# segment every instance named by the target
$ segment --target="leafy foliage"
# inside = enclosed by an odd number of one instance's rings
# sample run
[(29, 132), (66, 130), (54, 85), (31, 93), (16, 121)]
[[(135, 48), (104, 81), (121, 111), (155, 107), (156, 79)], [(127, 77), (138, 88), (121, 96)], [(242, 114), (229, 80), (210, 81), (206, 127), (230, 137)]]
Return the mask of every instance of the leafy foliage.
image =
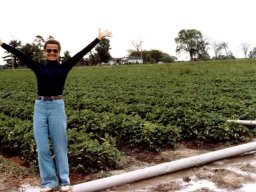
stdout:
[(200, 58), (209, 58), (206, 47), (208, 44), (204, 38), (201, 32), (195, 29), (189, 29), (187, 30), (183, 29), (179, 31), (178, 36), (179, 37), (175, 38), (175, 42), (177, 43), (176, 52), (178, 52), (178, 53), (182, 51), (188, 52), (190, 56), (190, 60), (192, 61), (196, 59), (197, 57)]
[(103, 63), (101, 62), (107, 63), (108, 61), (111, 57), (110, 53), (109, 52), (111, 48), (110, 47), (110, 40), (108, 39), (102, 39), (104, 40), (100, 41), (99, 45), (96, 46), (97, 56), (95, 56), (99, 58), (99, 63)]

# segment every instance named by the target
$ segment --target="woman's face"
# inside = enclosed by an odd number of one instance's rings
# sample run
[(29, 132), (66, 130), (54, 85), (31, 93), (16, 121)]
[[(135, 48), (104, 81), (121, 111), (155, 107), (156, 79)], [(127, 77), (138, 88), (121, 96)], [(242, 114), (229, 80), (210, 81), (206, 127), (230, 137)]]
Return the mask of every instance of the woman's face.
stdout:
[(45, 57), (46, 55), (47, 60), (53, 61), (58, 60), (60, 56), (60, 52), (59, 47), (57, 44), (47, 44), (45, 49), (44, 51)]

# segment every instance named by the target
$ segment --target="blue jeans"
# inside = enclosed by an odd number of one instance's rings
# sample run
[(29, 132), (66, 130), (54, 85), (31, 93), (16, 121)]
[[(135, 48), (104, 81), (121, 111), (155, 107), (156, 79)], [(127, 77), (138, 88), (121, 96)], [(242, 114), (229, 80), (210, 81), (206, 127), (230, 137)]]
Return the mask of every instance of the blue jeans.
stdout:
[[(50, 101), (38, 100), (35, 101), (34, 109), (33, 124), (34, 137), (36, 142), (37, 148), (38, 158), (41, 183), (43, 187), (57, 188), (59, 186), (68, 185), (70, 184), (69, 175), (69, 169), (67, 151), (67, 133), (66, 135), (67, 121), (65, 111), (65, 106), (63, 98), (62, 99)], [(51, 150), (51, 144), (53, 149)], [(55, 153), (53, 155), (51, 151)]]

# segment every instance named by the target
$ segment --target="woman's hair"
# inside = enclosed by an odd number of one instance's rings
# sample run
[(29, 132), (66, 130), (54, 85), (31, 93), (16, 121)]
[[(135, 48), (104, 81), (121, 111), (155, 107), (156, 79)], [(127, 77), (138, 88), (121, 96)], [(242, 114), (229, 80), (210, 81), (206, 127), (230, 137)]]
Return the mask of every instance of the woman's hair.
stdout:
[(59, 41), (52, 39), (48, 40), (47, 40), (44, 45), (44, 51), (46, 48), (47, 44), (57, 44), (60, 52), (61, 48), (61, 46), (59, 42)]

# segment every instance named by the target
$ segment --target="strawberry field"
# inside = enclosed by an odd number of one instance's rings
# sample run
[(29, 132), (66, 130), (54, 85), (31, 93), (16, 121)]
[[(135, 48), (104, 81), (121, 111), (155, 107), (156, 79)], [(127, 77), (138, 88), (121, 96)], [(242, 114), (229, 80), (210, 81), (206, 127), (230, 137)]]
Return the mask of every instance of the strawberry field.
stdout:
[[(256, 116), (256, 60), (235, 60), (231, 61), (218, 61), (175, 63), (176, 64), (108, 66), (98, 67), (75, 67), (68, 76), (64, 93), (68, 123), (69, 153), (70, 168), (74, 171), (81, 171), (86, 173), (114, 169), (121, 166), (119, 159), (123, 155), (122, 148), (127, 148), (158, 152), (167, 148), (172, 148), (180, 142), (191, 141), (199, 145), (218, 143), (239, 143), (255, 134), (255, 129), (248, 127), (227, 123), (227, 119), (239, 119), (254, 120)], [(34, 74), (29, 70), (24, 69), (20, 70), (0, 70), (0, 152), (6, 155), (21, 155), (25, 161), (37, 166), (36, 157), (36, 147), (33, 138), (32, 124), (33, 108), (36, 92), (36, 80)]]

